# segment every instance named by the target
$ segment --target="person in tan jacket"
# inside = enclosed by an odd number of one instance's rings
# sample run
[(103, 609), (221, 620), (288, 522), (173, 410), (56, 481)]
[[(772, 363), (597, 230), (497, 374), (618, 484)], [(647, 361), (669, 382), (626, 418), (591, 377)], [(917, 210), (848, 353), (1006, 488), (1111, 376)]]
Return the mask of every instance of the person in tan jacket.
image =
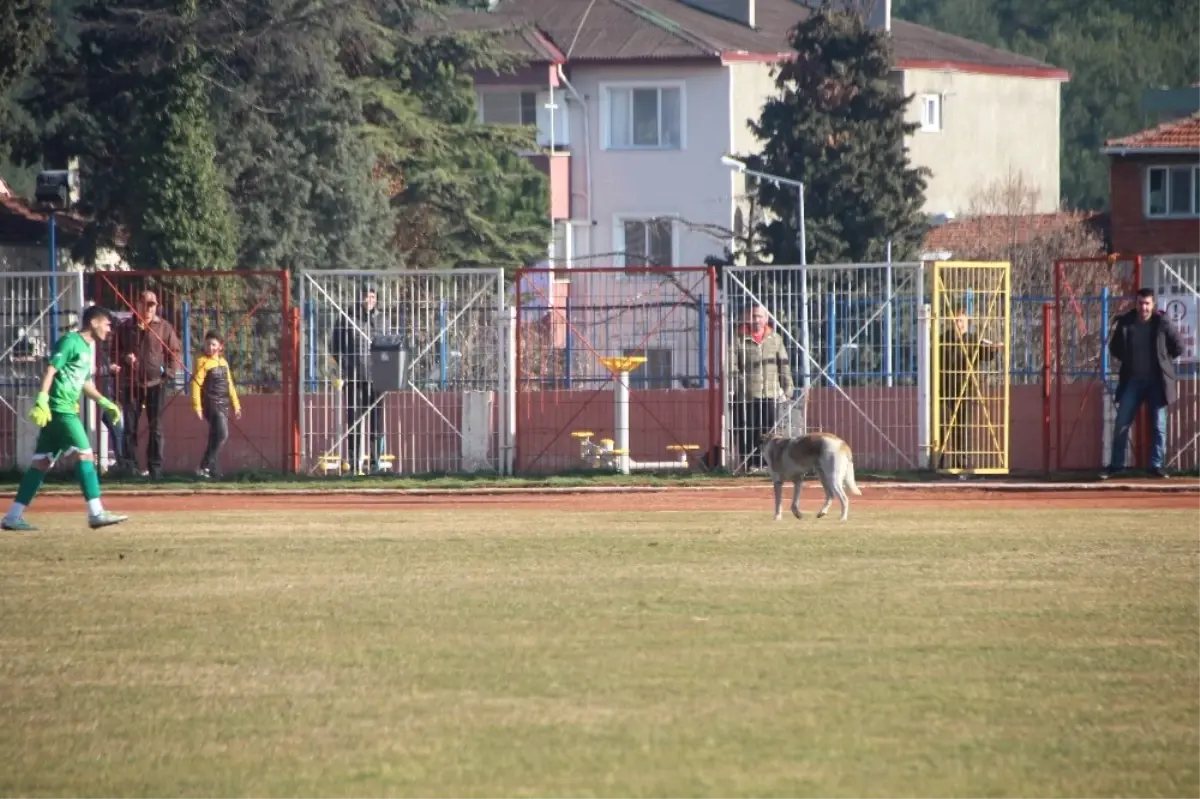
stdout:
[(758, 304), (749, 311), (745, 325), (734, 339), (727, 374), (733, 397), (734, 436), (739, 449), (737, 463), (744, 463), (749, 470), (764, 467), (760, 446), (763, 436), (775, 428), (778, 402), (791, 397), (794, 387), (789, 356), (782, 336), (770, 327), (768, 309)]

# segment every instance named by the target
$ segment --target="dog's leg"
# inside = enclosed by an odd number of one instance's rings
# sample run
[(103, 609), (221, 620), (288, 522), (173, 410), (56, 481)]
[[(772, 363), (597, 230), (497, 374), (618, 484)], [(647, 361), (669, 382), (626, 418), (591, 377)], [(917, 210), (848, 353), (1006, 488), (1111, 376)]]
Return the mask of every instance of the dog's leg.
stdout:
[(774, 494), (774, 520), (779, 521), (782, 517), (782, 496), (783, 486), (782, 479), (776, 478), (773, 484)]
[(839, 479), (831, 482), (836, 495), (840, 503), (841, 511), (840, 521), (847, 521), (848, 515), (849, 501), (845, 489)]
[(825, 492), (825, 502), (817, 514), (817, 518), (823, 518), (827, 513), (833, 501), (834, 494), (831, 488), (831, 479), (823, 466), (818, 466), (817, 472), (823, 488)]
[(802, 475), (793, 482), (793, 495), (791, 509), (794, 516), (798, 519), (803, 518), (799, 506), (799, 501), (803, 480)]

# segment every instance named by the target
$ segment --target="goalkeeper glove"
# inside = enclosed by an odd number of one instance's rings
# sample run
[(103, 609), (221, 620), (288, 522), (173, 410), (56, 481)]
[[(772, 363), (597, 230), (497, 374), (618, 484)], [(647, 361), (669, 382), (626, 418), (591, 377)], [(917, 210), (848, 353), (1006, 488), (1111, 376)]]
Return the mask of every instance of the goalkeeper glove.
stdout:
[(28, 417), (33, 423), (39, 427), (44, 427), (51, 420), (51, 413), (48, 406), (48, 394), (45, 392), (40, 392), (36, 395), (34, 406), (29, 412)]
[(106, 398), (102, 398), (98, 403), (111, 424), (115, 426), (121, 423), (121, 413), (119, 407), (114, 403)]

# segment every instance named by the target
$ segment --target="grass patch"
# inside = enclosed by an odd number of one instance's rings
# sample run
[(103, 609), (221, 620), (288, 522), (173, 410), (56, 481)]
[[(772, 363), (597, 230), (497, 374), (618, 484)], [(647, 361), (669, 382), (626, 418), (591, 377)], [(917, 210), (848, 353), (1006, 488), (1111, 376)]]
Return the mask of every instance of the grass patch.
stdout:
[(474, 511), (404, 513), (143, 515), (109, 533), (82, 533), (82, 514), (40, 515), (45, 534), (0, 537), (0, 793), (7, 795), (419, 795), (792, 796), (1001, 795), (1023, 796), (1198, 795), (1200, 567), (1196, 511), (1135, 512), (1031, 511), (861, 513), (849, 522), (764, 522), (762, 513), (569, 514)]

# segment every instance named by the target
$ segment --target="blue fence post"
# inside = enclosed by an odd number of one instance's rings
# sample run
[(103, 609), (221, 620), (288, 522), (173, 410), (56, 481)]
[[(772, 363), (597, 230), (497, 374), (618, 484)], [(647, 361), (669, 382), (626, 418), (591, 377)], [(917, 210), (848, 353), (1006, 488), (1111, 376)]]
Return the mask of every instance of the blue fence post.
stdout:
[(190, 302), (185, 300), (181, 306), (183, 334), (182, 339), (184, 372), (190, 383), (190, 377), (193, 373), (191, 344), (192, 340), (191, 333)]
[(836, 309), (836, 295), (830, 291), (827, 295), (827, 330), (826, 335), (829, 357), (827, 372), (832, 382), (837, 372)]
[(439, 374), (439, 385), (442, 390), (446, 389), (449, 351), (447, 331), (447, 317), (446, 300), (441, 300), (439, 308), (439, 359), (440, 363)]
[(564, 300), (565, 340), (565, 376), (564, 374), (565, 386), (567, 389), (571, 389), (573, 354), (573, 336), (571, 324), (571, 298), (569, 294)]
[(699, 365), (699, 386), (703, 388), (707, 379), (706, 368), (707, 343), (706, 339), (707, 333), (706, 319), (707, 311), (707, 297), (702, 297), (698, 302), (698, 309), (699, 347), (698, 351)]
[(306, 346), (308, 361), (309, 391), (315, 393), (317, 389), (317, 373), (315, 305), (313, 299), (307, 299), (305, 305), (305, 310), (307, 336)]
[[(1100, 364), (1100, 371), (1102, 383), (1107, 391), (1108, 387), (1109, 371), (1106, 345), (1107, 341), (1105, 336), (1101, 343)], [(1109, 288), (1106, 286), (1101, 289), (1100, 301), (1102, 321), (1102, 329), (1107, 331), (1109, 323)]]

